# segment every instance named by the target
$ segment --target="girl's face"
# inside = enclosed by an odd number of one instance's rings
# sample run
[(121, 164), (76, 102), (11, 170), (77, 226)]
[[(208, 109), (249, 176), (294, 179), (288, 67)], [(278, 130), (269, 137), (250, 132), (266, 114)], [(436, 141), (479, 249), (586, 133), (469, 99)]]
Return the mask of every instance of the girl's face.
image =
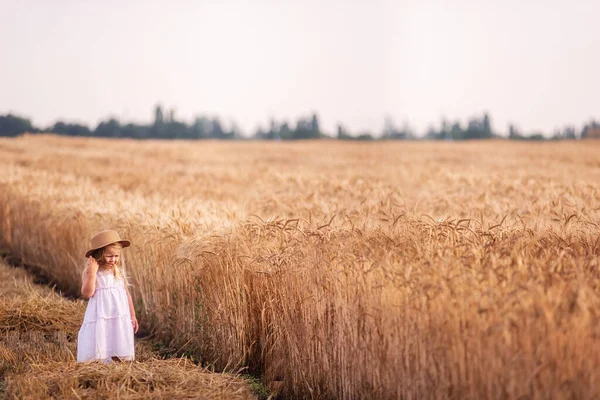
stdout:
[(120, 259), (120, 255), (121, 249), (119, 246), (114, 245), (110, 245), (104, 249), (103, 255), (103, 259), (104, 263), (107, 267), (111, 268), (118, 264)]

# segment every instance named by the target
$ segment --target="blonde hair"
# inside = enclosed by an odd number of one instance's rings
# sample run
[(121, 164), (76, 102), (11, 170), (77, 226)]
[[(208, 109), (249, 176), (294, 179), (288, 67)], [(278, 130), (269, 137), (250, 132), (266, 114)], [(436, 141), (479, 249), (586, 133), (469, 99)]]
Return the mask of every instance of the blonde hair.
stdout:
[[(114, 277), (117, 279), (123, 279), (126, 287), (129, 286), (129, 282), (125, 273), (125, 258), (121, 250), (121, 252), (118, 263), (115, 264), (113, 271)], [(118, 243), (113, 243), (96, 250), (92, 253), (92, 257), (96, 260), (100, 268), (102, 268), (107, 264), (104, 260), (104, 253), (107, 248), (111, 246), (115, 246), (122, 250), (122, 244)]]

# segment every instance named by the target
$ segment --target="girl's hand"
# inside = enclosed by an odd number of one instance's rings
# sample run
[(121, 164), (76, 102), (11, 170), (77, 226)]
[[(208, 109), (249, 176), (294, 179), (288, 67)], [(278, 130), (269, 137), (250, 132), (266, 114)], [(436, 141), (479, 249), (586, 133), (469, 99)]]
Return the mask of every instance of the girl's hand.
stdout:
[(95, 273), (98, 271), (99, 266), (96, 260), (91, 256), (89, 256), (87, 261), (86, 266), (89, 268), (90, 272)]
[(131, 319), (132, 324), (134, 332), (134, 334), (137, 333), (138, 329), (139, 329), (139, 325), (136, 317), (134, 315)]

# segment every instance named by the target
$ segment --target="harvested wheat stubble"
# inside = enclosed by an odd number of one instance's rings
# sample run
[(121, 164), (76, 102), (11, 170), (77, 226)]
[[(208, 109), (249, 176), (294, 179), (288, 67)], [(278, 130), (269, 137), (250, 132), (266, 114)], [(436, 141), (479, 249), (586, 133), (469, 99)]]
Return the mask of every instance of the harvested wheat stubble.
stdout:
[(0, 261), (0, 275), (3, 279), (0, 285), (0, 379), (11, 373), (19, 373), (27, 371), (31, 363), (39, 363), (61, 361), (75, 361), (77, 331), (82, 320), (85, 306), (83, 302), (77, 302), (69, 301), (56, 294), (46, 287), (32, 285), (32, 278), (21, 269), (11, 267)]
[(71, 335), (76, 335), (83, 319), (83, 315), (85, 308), (85, 303), (81, 301), (73, 302), (54, 294), (43, 296), (32, 289), (27, 295), (18, 296), (0, 301), (0, 330), (5, 331), (13, 330), (26, 331), (32, 330), (50, 332), (61, 331)]
[(83, 301), (71, 301), (61, 297), (47, 288), (31, 284), (31, 277), (21, 269), (10, 267), (0, 260), (0, 275), (4, 278), (0, 284), (0, 383), (7, 382), (7, 387), (0, 386), (0, 397), (26, 399), (57, 398), (63, 399), (91, 397), (132, 399), (161, 398), (254, 399), (247, 382), (238, 377), (211, 373), (194, 365), (191, 361), (182, 359), (158, 360), (151, 351), (149, 342), (136, 341), (136, 361), (132, 363), (115, 363), (107, 366), (99, 363), (76, 364), (76, 337), (86, 307)]
[(7, 395), (25, 399), (52, 398), (71, 399), (93, 396), (97, 398), (143, 399), (153, 398), (158, 399), (166, 398), (173, 399), (254, 399), (248, 383), (236, 376), (225, 374), (215, 374), (198, 367), (187, 359), (173, 359), (169, 360), (153, 360), (142, 363), (138, 362), (128, 363), (115, 363), (108, 365), (93, 363), (78, 364), (70, 362), (62, 362), (32, 365), (30, 372), (8, 378)]

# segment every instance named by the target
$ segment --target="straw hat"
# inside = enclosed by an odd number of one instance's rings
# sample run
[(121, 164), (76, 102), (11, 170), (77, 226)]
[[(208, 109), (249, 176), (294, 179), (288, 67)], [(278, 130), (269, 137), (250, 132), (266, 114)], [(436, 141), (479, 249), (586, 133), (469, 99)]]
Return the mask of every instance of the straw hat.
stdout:
[(123, 247), (127, 247), (131, 245), (131, 242), (128, 240), (122, 240), (117, 232), (112, 230), (105, 230), (94, 235), (90, 241), (89, 250), (85, 253), (86, 258), (88, 257), (96, 250), (115, 243), (120, 243)]

